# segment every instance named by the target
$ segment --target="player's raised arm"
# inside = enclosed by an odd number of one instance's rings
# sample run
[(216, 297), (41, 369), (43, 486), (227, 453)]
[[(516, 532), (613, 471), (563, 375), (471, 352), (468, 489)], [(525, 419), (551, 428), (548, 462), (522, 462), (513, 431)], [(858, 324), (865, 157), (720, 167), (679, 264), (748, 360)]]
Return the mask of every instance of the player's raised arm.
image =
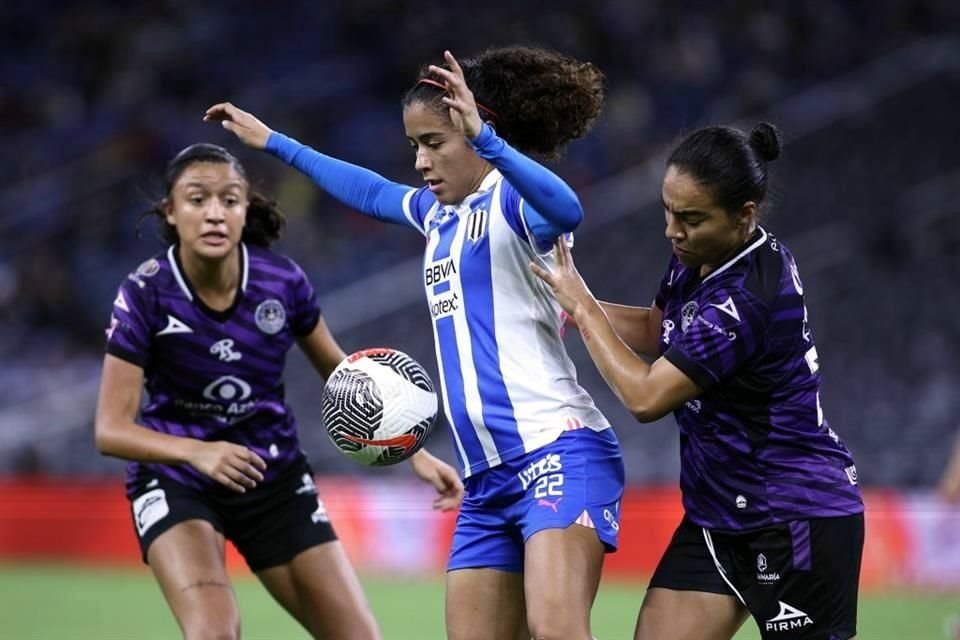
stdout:
[(212, 105), (206, 112), (203, 119), (210, 122), (219, 121), (224, 129), (232, 133), (245, 144), (253, 148), (267, 151), (304, 173), (329, 194), (343, 203), (361, 213), (387, 222), (420, 228), (404, 213), (404, 201), (413, 187), (393, 182), (370, 170), (323, 154), (291, 138), (269, 128), (255, 116), (228, 102)]

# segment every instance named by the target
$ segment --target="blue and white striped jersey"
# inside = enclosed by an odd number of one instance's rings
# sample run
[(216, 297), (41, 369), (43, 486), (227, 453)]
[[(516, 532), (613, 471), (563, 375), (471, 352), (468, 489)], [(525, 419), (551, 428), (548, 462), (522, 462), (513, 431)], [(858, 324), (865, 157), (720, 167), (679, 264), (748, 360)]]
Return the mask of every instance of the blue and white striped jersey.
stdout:
[(424, 260), (424, 287), (433, 324), (446, 415), (453, 428), (456, 449), (466, 477), (539, 448), (555, 440), (564, 430), (585, 427), (600, 431), (611, 426), (576, 379), (576, 370), (561, 341), (562, 311), (549, 288), (528, 270), (531, 259), (553, 266), (553, 252), (540, 253), (522, 215), (523, 199), (496, 169), (483, 180), (478, 190), (457, 206), (441, 205), (425, 187), (408, 193), (402, 204), (408, 223), (425, 234), (427, 242)]

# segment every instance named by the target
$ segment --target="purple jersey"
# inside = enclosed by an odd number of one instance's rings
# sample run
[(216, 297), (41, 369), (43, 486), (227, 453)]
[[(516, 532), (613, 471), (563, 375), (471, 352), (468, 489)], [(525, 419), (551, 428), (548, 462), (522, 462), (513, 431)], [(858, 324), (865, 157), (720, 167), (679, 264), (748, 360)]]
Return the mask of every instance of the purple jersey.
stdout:
[[(269, 482), (302, 456), (292, 412), (284, 399), (283, 371), (286, 355), (297, 337), (308, 335), (319, 322), (320, 311), (314, 291), (297, 264), (264, 248), (240, 244), (241, 277), (234, 304), (224, 312), (207, 308), (188, 282), (174, 247), (147, 261), (125, 279), (119, 288), (107, 334), (106, 352), (143, 368), (148, 399), (141, 411), (141, 424), (158, 432), (208, 441), (224, 440), (247, 446), (268, 462), (264, 482)], [(208, 488), (216, 483), (188, 465), (128, 464), (128, 492), (135, 475), (148, 469), (195, 488)]]
[(802, 286), (794, 260), (785, 247), (760, 228), (742, 252), (703, 278), (673, 257), (655, 302), (664, 313), (659, 341), (662, 355), (702, 387), (704, 393), (674, 411), (680, 430), (681, 456), (681, 487), (685, 509), (691, 520), (702, 527), (724, 530), (745, 530), (802, 518), (844, 516), (864, 510), (852, 455), (824, 419), (819, 400), (820, 375), (816, 349), (807, 319)]

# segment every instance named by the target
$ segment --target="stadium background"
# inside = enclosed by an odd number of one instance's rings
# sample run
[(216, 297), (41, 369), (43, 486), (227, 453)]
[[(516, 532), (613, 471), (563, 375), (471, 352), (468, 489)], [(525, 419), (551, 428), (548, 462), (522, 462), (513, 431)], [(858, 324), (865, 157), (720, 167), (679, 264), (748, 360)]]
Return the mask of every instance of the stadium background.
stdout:
[[(122, 463), (99, 456), (92, 445), (92, 420), (105, 326), (117, 284), (133, 267), (162, 248), (149, 226), (135, 230), (169, 156), (192, 141), (224, 143), (242, 158), (255, 182), (278, 197), (290, 219), (282, 250), (301, 262), (317, 289), (328, 321), (346, 350), (385, 344), (405, 350), (437, 375), (418, 274), (421, 238), (349, 213), (281, 163), (249, 151), (200, 118), (207, 105), (228, 98), (273, 126), (319, 149), (415, 185), (419, 180), (402, 134), (399, 100), (419, 65), (449, 48), (461, 57), (498, 43), (535, 42), (596, 62), (608, 76), (609, 100), (598, 127), (554, 168), (580, 192), (588, 216), (577, 238), (577, 262), (599, 298), (648, 305), (668, 258), (658, 202), (664, 152), (681, 132), (704, 124), (773, 121), (787, 137), (783, 157), (773, 165), (775, 185), (769, 225), (798, 259), (826, 383), (822, 396), (826, 417), (853, 450), (869, 505), (861, 637), (896, 640), (942, 638), (960, 610), (960, 514), (931, 493), (960, 423), (960, 306), (954, 279), (960, 264), (960, 6), (952, 0), (826, 0), (819, 2), (490, 2), (466, 6), (362, 0), (348, 2), (133, 3), (36, 1), (5, 3), (0, 29), (0, 173), (0, 584), (0, 639), (176, 637), (173, 621), (137, 558), (122, 491)], [(316, 400), (320, 383), (300, 355), (292, 355), (287, 376), (288, 394), (323, 492), (389, 638), (439, 638), (443, 610), (439, 581), (452, 522), (428, 511), (428, 497), (403, 468), (364, 470), (339, 457), (323, 434)], [(582, 381), (614, 423), (625, 448), (630, 489), (623, 529), (624, 551), (611, 558), (595, 618), (600, 638), (628, 637), (649, 571), (679, 515), (677, 436), (672, 417), (651, 425), (637, 425), (608, 391), (574, 334), (567, 341)], [(303, 637), (230, 556), (238, 578), (247, 638)], [(453, 461), (445, 424), (430, 441), (431, 450)]]

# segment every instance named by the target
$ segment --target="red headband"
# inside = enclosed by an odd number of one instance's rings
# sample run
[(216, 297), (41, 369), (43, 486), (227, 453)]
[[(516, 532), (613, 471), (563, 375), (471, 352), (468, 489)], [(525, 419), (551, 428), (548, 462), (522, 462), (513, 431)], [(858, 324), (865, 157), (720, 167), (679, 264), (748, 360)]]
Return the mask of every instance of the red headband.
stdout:
[[(439, 88), (446, 92), (447, 92), (446, 86), (442, 83), (430, 78), (421, 78), (418, 82), (418, 84), (428, 84)], [(499, 118), (499, 115), (491, 109), (475, 101), (477, 107), (487, 113), (495, 119)]]

